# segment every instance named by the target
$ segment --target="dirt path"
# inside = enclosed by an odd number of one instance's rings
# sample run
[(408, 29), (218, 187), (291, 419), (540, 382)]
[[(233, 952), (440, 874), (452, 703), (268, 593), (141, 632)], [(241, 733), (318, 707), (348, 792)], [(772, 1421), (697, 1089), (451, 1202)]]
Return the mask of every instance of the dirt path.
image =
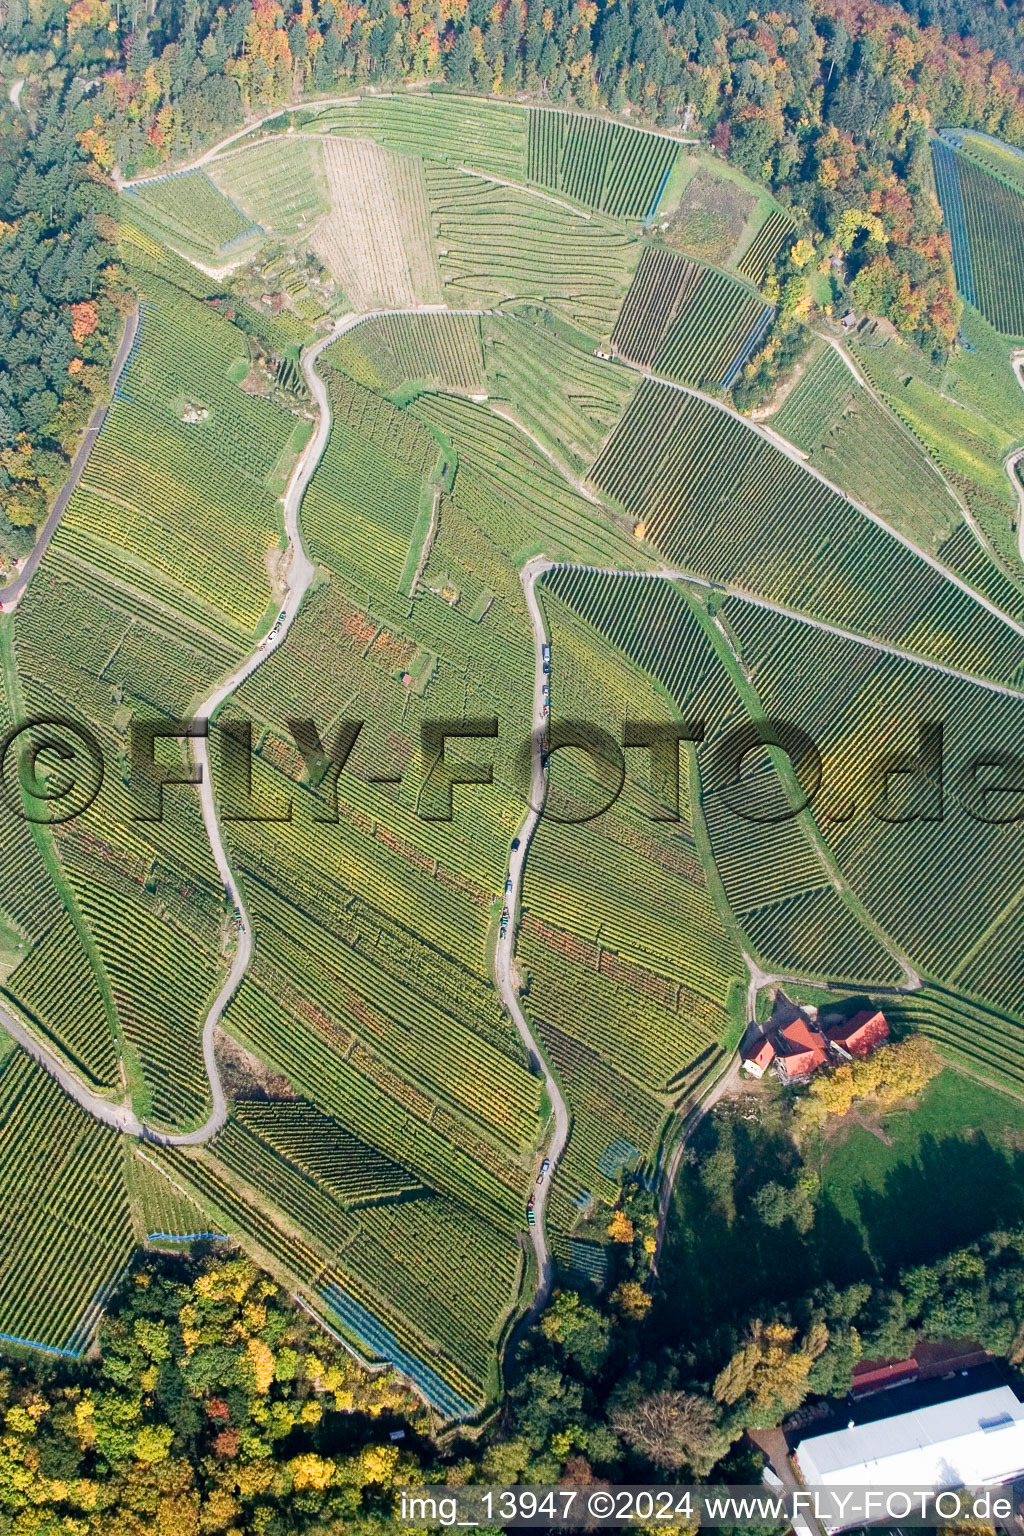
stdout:
[(664, 567), (653, 571), (623, 570), (612, 567), (577, 566), (570, 562), (561, 562), (560, 567), (568, 569), (584, 569), (597, 574), (642, 580), (661, 579), (677, 580), (734, 598), (827, 633), (995, 693), (1018, 699), (1024, 699), (1024, 689), (978, 677), (904, 649), (843, 628), (736, 587), (726, 587), (682, 570)]
[(490, 399), (488, 404), (491, 411), (513, 426), (531, 441), (553, 467), (562, 479), (592, 504), (604, 510), (604, 504), (589, 488), (583, 479), (574, 475), (568, 466), (563, 463), (548, 446), (518, 419), (512, 409)]
[(738, 1054), (731, 1061), (726, 1069), (702, 1099), (691, 1109), (675, 1141), (663, 1175), (655, 1240), (655, 1249), (651, 1262), (651, 1282), (657, 1281), (659, 1262), (666, 1233), (675, 1181), (684, 1152), (694, 1132), (721, 1098), (735, 1089), (739, 1079), (742, 1064)]
[(15, 112), (19, 111), (20, 98), (25, 82), (25, 77), (19, 77), (11, 86), (9, 92), (9, 100)]
[(514, 189), (555, 205), (568, 211), (583, 220), (590, 220), (592, 216), (590, 212), (583, 210), (564, 200), (534, 188), (487, 173), (477, 171), (460, 165), (459, 169), (462, 174)]
[[(189, 161), (176, 164), (170, 163), (146, 175), (124, 180), (115, 166), (111, 179), (119, 190), (135, 187), (192, 169), (200, 169), (236, 141), (257, 130), (267, 122), (286, 113), (290, 108), (284, 104), (246, 123)], [(359, 100), (358, 96), (350, 94), (346, 96), (319, 99), (295, 104), (296, 109), (301, 106), (318, 110), (326, 107), (345, 104)]]
[[(950, 481), (939, 463), (923, 446), (885, 399), (875, 388), (867, 376), (847, 351), (838, 337), (816, 332), (835, 349), (854, 378), (899, 429), (925, 457), (930, 467), (958, 509), (987, 556), (998, 566), (998, 562), (972, 512)], [(943, 398), (963, 409), (963, 403), (943, 394)]]
[[(342, 97), (307, 98), (281, 105), (247, 122), (189, 161), (171, 165), (145, 176), (124, 180), (115, 167), (112, 178), (119, 189), (138, 185), (178, 171), (201, 168), (233, 143), (260, 128), (263, 124), (292, 110), (308, 110), (317, 111), (332, 106), (348, 104), (362, 99), (359, 93), (350, 93)], [(654, 130), (661, 137), (670, 139), (682, 145), (696, 145), (703, 142), (701, 138), (675, 133)], [(586, 116), (600, 120), (610, 120), (634, 132), (652, 131), (605, 114), (587, 113)], [(385, 92), (368, 92), (370, 99), (376, 96), (415, 99), (423, 97), (423, 91)], [(471, 95), (465, 99), (472, 102), (493, 102), (495, 97)], [(503, 183), (527, 191), (531, 190), (517, 183)], [(590, 214), (573, 208), (581, 217), (590, 218)], [(560, 109), (540, 106), (538, 110), (556, 111)]]
[[(135, 1114), (129, 1102), (115, 1103), (90, 1089), (67, 1064), (5, 1009), (0, 1009), (0, 1022), (27, 1052), (48, 1071), (85, 1111), (128, 1135), (173, 1146), (197, 1146), (213, 1138), (227, 1120), (228, 1106), (215, 1054), (215, 1032), (230, 1001), (248, 970), (253, 948), (252, 925), (226, 852), (217, 820), (207, 738), (198, 736), (193, 742), (195, 762), (200, 771), (200, 799), (204, 822), (218, 871), (235, 908), (238, 925), (237, 948), (227, 976), (205, 1020), (202, 1039), (204, 1063), (211, 1089), (212, 1109), (205, 1123), (190, 1133), (163, 1133), (147, 1127)], [(315, 432), (296, 463), (284, 495), (284, 525), (291, 549), (288, 590), (273, 632), (200, 706), (194, 718), (199, 725), (208, 725), (218, 709), (285, 639), (316, 570), (303, 549), (299, 525), (299, 508), (305, 490), (321, 458), (330, 433), (331, 415), (327, 389), (314, 366), (321, 352), (362, 317), (349, 316), (303, 354), (302, 365), (311, 393), (321, 409)], [(79, 475), (102, 420), (90, 440), (83, 442), (81, 466), (76, 462)], [(134, 336), (127, 333), (119, 350), (122, 366)], [(19, 579), (22, 591), (32, 573), (27, 567)]]
[(799, 449), (761, 423), (744, 416), (733, 407), (691, 386), (683, 385), (620, 359), (628, 366), (655, 382), (703, 401), (736, 420), (784, 453), (804, 470), (849, 504), (862, 516), (910, 551), (981, 607), (1024, 639), (1024, 622), (1014, 620), (989, 599), (976, 591), (962, 578), (908, 537), (891, 527), (887, 521), (827, 478), (823, 473), (807, 462)]
[[(213, 1037), (226, 1009), (248, 970), (253, 948), (252, 925), (226, 851), (217, 818), (206, 737), (193, 739), (194, 759), (201, 772), (200, 799), (204, 823), (217, 869), (235, 909), (239, 941), (227, 976), (203, 1024), (203, 1058), (211, 1089), (212, 1109), (203, 1125), (188, 1133), (164, 1133), (145, 1126), (127, 1102), (117, 1103), (90, 1088), (59, 1053), (30, 1031), (8, 1010), (0, 1007), (0, 1025), (53, 1076), (87, 1113), (127, 1134), (169, 1145), (200, 1145), (214, 1137), (227, 1118), (227, 1102), (216, 1059)], [(302, 368), (319, 412), (316, 429), (294, 467), (283, 497), (283, 519), (290, 552), (288, 586), (276, 624), (269, 635), (198, 707), (194, 719), (207, 725), (225, 702), (283, 642), (316, 571), (303, 546), (299, 521), (302, 498), (325, 449), (332, 426), (328, 389), (314, 367), (319, 357), (337, 338), (372, 317), (396, 312), (379, 310), (370, 314), (350, 314), (303, 353)], [(15, 581), (0, 591), (6, 607), (20, 597), (44, 555), (105, 419), (107, 407), (97, 409), (74, 461), (71, 474), (27, 563)], [(139, 317), (131, 316), (126, 326), (111, 375), (115, 386), (135, 339)], [(418, 309), (412, 313), (444, 312), (441, 305), (430, 310)]]

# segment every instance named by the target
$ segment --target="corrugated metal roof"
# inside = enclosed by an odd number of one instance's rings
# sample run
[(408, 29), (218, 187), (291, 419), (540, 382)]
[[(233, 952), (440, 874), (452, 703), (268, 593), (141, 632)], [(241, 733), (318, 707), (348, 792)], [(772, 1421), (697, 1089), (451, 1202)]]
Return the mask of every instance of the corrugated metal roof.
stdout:
[(807, 1485), (839, 1485), (939, 1489), (1002, 1483), (1024, 1472), (1024, 1407), (1009, 1387), (1001, 1387), (800, 1441), (794, 1456)]

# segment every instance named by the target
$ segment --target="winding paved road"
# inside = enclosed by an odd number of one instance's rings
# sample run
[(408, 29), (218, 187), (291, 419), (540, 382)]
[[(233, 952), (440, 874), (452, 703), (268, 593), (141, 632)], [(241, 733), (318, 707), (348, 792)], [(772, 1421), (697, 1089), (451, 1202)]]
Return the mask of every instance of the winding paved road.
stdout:
[[(96, 406), (73, 461), (68, 478), (61, 490), (23, 566), (15, 578), (0, 588), (0, 607), (8, 608), (20, 599), (45, 553), (60, 523), (72, 495), (78, 484), (93, 446), (102, 428), (109, 410), (109, 404)], [(112, 364), (110, 380), (110, 392), (112, 398), (138, 332), (140, 314), (136, 311), (127, 317), (124, 331)]]
[[(90, 1115), (131, 1136), (172, 1146), (198, 1146), (212, 1139), (226, 1122), (228, 1106), (215, 1053), (215, 1030), (248, 970), (253, 952), (252, 922), (226, 850), (217, 816), (207, 736), (191, 741), (200, 777), (199, 792), (204, 823), (217, 869), (236, 914), (237, 945), (230, 969), (205, 1020), (202, 1039), (204, 1063), (211, 1089), (212, 1109), (204, 1124), (189, 1133), (166, 1133), (146, 1127), (127, 1102), (116, 1103), (89, 1088), (67, 1063), (5, 1008), (0, 1007), (0, 1024)], [(303, 496), (327, 445), (332, 421), (328, 389), (315, 368), (321, 353), (346, 332), (372, 318), (405, 312), (397, 309), (349, 315), (302, 354), (303, 372), (318, 409), (316, 429), (293, 468), (284, 496), (283, 519), (290, 552), (287, 593), (271, 633), (197, 708), (195, 722), (208, 727), (219, 709), (284, 641), (316, 572), (301, 539), (300, 512)], [(540, 755), (540, 735), (544, 720), (542, 647), (547, 636), (534, 587), (550, 563), (538, 558), (523, 568), (522, 579), (535, 640), (534, 747), (531, 807), (519, 832), (519, 847), (510, 853), (508, 906), (514, 910), (519, 898), (526, 853), (546, 797), (546, 774)], [(520, 1006), (514, 960), (515, 923), (510, 923), (495, 952), (495, 981), (500, 995), (524, 1042), (532, 1069), (543, 1077), (552, 1108), (554, 1127), (546, 1152), (553, 1173), (566, 1144), (571, 1123), (565, 1100)], [(528, 1315), (539, 1313), (550, 1294), (553, 1267), (543, 1226), (550, 1175), (535, 1190), (535, 1224), (530, 1230), (537, 1259), (539, 1284)], [(18, 577), (19, 596), (38, 565), (105, 417), (105, 409), (93, 423), (76, 460), (66, 496), (37, 546), (38, 556)], [(115, 384), (135, 337), (135, 326), (126, 329), (112, 378)], [(445, 306), (423, 306), (416, 313), (445, 313)]]
[[(524, 1043), (532, 1070), (543, 1078), (552, 1109), (553, 1129), (546, 1151), (551, 1170), (534, 1192), (535, 1225), (529, 1228), (537, 1261), (538, 1285), (526, 1319), (538, 1315), (550, 1295), (553, 1267), (545, 1231), (545, 1212), (551, 1179), (567, 1143), (571, 1124), (569, 1112), (556, 1077), (545, 1058), (519, 1000), (519, 978), (515, 964), (516, 921), (527, 852), (546, 800), (547, 776), (540, 748), (545, 723), (543, 652), (546, 634), (535, 583), (558, 563), (538, 555), (524, 566), (521, 577), (535, 643), (531, 802), (510, 855), (505, 903), (513, 917), (494, 949), (494, 976), (498, 992)], [(89, 1089), (71, 1068), (6, 1010), (0, 1007), (0, 1022), (90, 1115), (128, 1134), (168, 1145), (197, 1146), (213, 1138), (226, 1121), (228, 1106), (215, 1055), (214, 1033), (250, 966), (253, 949), (252, 923), (225, 847), (216, 812), (207, 736), (193, 739), (203, 818), (215, 862), (236, 914), (238, 942), (229, 972), (203, 1024), (203, 1057), (211, 1089), (212, 1109), (203, 1125), (188, 1133), (164, 1133), (148, 1128), (127, 1103), (115, 1103)], [(207, 727), (221, 707), (285, 640), (316, 572), (302, 543), (300, 517), (301, 500), (327, 445), (332, 425), (328, 388), (315, 370), (320, 354), (341, 335), (372, 318), (411, 311), (384, 309), (347, 316), (302, 354), (302, 369), (319, 411), (315, 431), (297, 460), (284, 495), (283, 518), (291, 556), (286, 596), (271, 633), (201, 704), (194, 719)], [(74, 461), (69, 478), (23, 571), (0, 595), (6, 602), (19, 598), (39, 564), (82, 473), (92, 445), (104, 422), (107, 407), (97, 409)], [(883, 643), (871, 641), (743, 591), (731, 595), (836, 634), (998, 692), (1021, 696), (1018, 690), (981, 680)], [(735, 1080), (739, 1062), (735, 1059), (695, 1108), (683, 1128), (664, 1172), (658, 1239), (663, 1236), (675, 1174), (689, 1133)], [(706, 587), (714, 585), (681, 570), (667, 568), (646, 572), (607, 569), (607, 573), (645, 579), (679, 580)], [(111, 370), (114, 389), (135, 339), (139, 318), (131, 316)], [(894, 535), (1014, 628), (1020, 627), (907, 540)], [(709, 402), (732, 416), (739, 413), (696, 390), (658, 380)], [(746, 426), (786, 449), (777, 436), (739, 416)], [(446, 313), (446, 306), (420, 306), (415, 313)], [(870, 519), (893, 531), (866, 508), (857, 507)], [(1006, 462), (1010, 474), (1024, 450)], [(195, 162), (201, 163), (224, 147), (223, 143)], [(824, 476), (802, 463), (808, 472), (830, 485)], [(1018, 377), (1024, 385), (1020, 359), (1014, 359)]]
[(535, 643), (535, 664), (530, 807), (520, 827), (516, 847), (511, 850), (504, 903), (511, 915), (505, 934), (498, 939), (494, 960), (494, 973), (497, 989), (526, 1047), (531, 1069), (543, 1078), (552, 1109), (554, 1127), (546, 1153), (551, 1168), (546, 1176), (534, 1189), (535, 1224), (529, 1229), (537, 1261), (538, 1279), (535, 1295), (523, 1322), (538, 1316), (548, 1299), (553, 1281), (553, 1267), (545, 1231), (545, 1211), (551, 1180), (566, 1146), (570, 1128), (569, 1112), (557, 1080), (539, 1046), (519, 1001), (519, 980), (514, 958), (517, 914), (528, 847), (543, 810), (547, 792), (547, 772), (540, 752), (545, 724), (543, 650), (547, 637), (544, 621), (536, 593), (536, 582), (553, 563), (537, 556), (526, 564), (520, 573)]
[[(173, 1146), (199, 1145), (215, 1136), (227, 1118), (227, 1102), (216, 1059), (214, 1041), (215, 1030), (227, 1006), (248, 970), (253, 948), (252, 924), (227, 856), (216, 815), (207, 738), (193, 740), (194, 756), (201, 775), (200, 794), (203, 817), (216, 865), (238, 916), (238, 942), (229, 972), (204, 1022), (202, 1054), (211, 1089), (212, 1111), (203, 1125), (188, 1133), (166, 1133), (146, 1127), (127, 1102), (116, 1103), (90, 1089), (67, 1064), (6, 1009), (0, 1007), (0, 1022), (25, 1050), (50, 1073), (79, 1105), (94, 1117), (132, 1136)], [(288, 590), (273, 631), (239, 667), (217, 686), (195, 713), (196, 722), (206, 725), (228, 698), (283, 641), (298, 612), (315, 570), (302, 545), (298, 516), (302, 497), (326, 446), (332, 423), (327, 389), (315, 369), (317, 358), (336, 338), (366, 317), (350, 315), (303, 353), (302, 367), (319, 412), (315, 431), (297, 461), (284, 494), (284, 525), (291, 552)], [(122, 368), (135, 335), (127, 331), (118, 354)], [(22, 590), (40, 561), (18, 578)], [(86, 455), (102, 423), (102, 417), (83, 449)], [(75, 480), (85, 465), (76, 460)]]

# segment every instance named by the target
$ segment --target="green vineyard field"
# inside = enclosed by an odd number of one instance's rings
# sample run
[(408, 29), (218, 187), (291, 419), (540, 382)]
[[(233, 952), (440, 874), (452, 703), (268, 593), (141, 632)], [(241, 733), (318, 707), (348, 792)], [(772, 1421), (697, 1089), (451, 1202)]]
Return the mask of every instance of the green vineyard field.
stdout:
[(647, 245), (612, 333), (612, 346), (629, 361), (681, 383), (729, 388), (765, 333), (775, 311), (737, 280), (655, 245)]
[(1024, 337), (1024, 187), (1019, 178), (994, 172), (976, 156), (949, 149), (943, 141), (932, 141), (939, 195), (952, 238), (958, 285), (964, 295), (1003, 335)]
[(759, 286), (794, 232), (791, 220), (782, 212), (775, 210), (768, 217), (737, 264), (737, 271), (749, 281)]
[(125, 1179), (127, 1150), (116, 1132), (87, 1117), (40, 1067), (20, 1053), (7, 1059), (0, 1074), (0, 1121), (5, 1155), (0, 1163), (0, 1205), (6, 1238), (0, 1265), (0, 1335), (10, 1341), (36, 1345), (52, 1353), (78, 1355), (88, 1347), (101, 1315), (105, 1297), (131, 1256), (134, 1240)]
[(438, 95), (423, 97), (381, 95), (361, 98), (319, 109), (304, 109), (296, 115), (300, 127), (310, 132), (373, 138), (393, 150), (455, 165), (466, 164), (486, 174), (522, 181), (525, 175), (528, 116), (526, 109), (507, 104)]
[(884, 516), (891, 526), (930, 553), (936, 553), (964, 522), (961, 509), (924, 449), (905, 425), (866, 389), (861, 386), (837, 350), (827, 346), (772, 420), (773, 428), (807, 453), (810, 463), (861, 504)]
[(676, 140), (605, 119), (532, 107), (529, 114), (527, 173), (530, 181), (564, 194), (571, 202), (621, 218), (639, 220), (653, 217), (679, 148)]
[(877, 524), (740, 420), (707, 401), (646, 379), (590, 474), (597, 488), (624, 505), (665, 557), (706, 582), (736, 588), (863, 635), (894, 644), (975, 674), (1008, 681), (1016, 676), (1024, 658), (1020, 635)]
[(525, 191), (427, 163), (427, 184), (439, 247), (444, 300), (451, 307), (497, 307), (506, 297), (541, 302), (594, 338), (609, 334), (640, 249), (623, 228), (600, 218), (587, 219)]

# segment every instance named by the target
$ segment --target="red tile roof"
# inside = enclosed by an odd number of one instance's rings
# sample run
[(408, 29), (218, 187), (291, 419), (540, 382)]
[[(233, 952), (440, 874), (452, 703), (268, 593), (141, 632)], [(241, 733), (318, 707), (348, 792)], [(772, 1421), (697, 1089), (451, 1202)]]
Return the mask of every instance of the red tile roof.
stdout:
[(905, 1359), (882, 1362), (867, 1360), (858, 1361), (853, 1370), (851, 1390), (854, 1396), (863, 1395), (918, 1378), (919, 1367), (916, 1358), (910, 1357)]
[(777, 1060), (784, 1075), (790, 1077), (809, 1075), (822, 1065), (825, 1059), (821, 1053), (814, 1051), (804, 1051), (784, 1056), (778, 1056)]
[(826, 1039), (816, 1030), (812, 1029), (804, 1019), (798, 1017), (780, 1031), (781, 1038), (795, 1049), (793, 1053), (779, 1056), (783, 1071), (788, 1077), (812, 1073), (827, 1060)]
[(762, 1039), (758, 1044), (757, 1049), (744, 1057), (744, 1066), (753, 1070), (757, 1076), (762, 1075), (774, 1059), (776, 1054), (774, 1046), (770, 1040)]
[(879, 1010), (864, 1009), (841, 1025), (831, 1028), (828, 1033), (829, 1040), (839, 1045), (854, 1055), (865, 1056), (889, 1038), (889, 1028), (884, 1013)]

